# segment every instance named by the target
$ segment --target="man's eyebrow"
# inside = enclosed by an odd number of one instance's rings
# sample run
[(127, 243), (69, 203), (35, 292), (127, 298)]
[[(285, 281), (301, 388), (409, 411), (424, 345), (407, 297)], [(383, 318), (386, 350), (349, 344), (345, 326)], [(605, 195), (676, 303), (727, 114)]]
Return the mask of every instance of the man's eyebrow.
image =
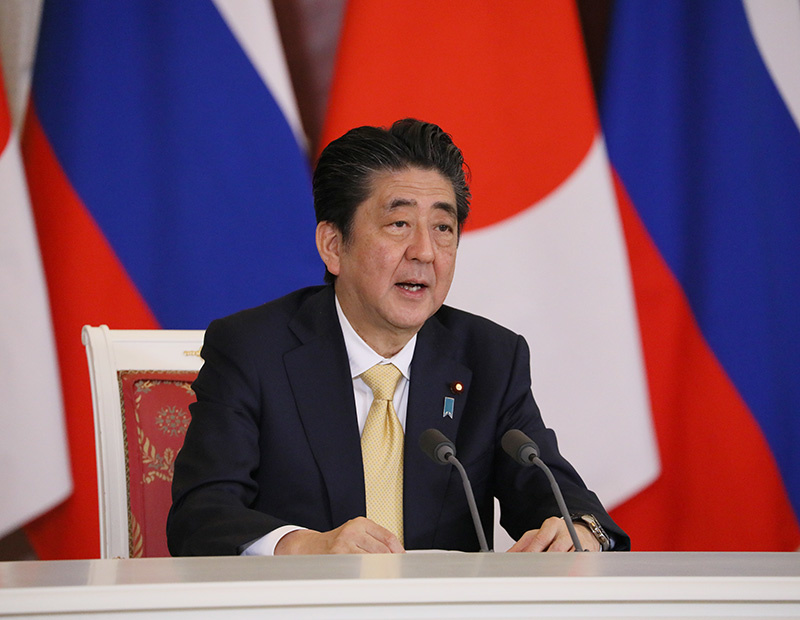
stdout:
[(445, 211), (450, 215), (455, 218), (457, 218), (457, 211), (456, 206), (449, 202), (445, 201), (441, 201), (434, 204), (435, 208)]
[(387, 206), (387, 210), (409, 206), (417, 206), (417, 201), (413, 199), (403, 198), (399, 197), (391, 200), (391, 201)]
[[(393, 199), (387, 206), (387, 211), (397, 208), (412, 206), (417, 206), (417, 201), (413, 199), (399, 197)], [(457, 209), (452, 203), (445, 201), (439, 201), (433, 204), (434, 208), (445, 211), (454, 217), (457, 217)]]

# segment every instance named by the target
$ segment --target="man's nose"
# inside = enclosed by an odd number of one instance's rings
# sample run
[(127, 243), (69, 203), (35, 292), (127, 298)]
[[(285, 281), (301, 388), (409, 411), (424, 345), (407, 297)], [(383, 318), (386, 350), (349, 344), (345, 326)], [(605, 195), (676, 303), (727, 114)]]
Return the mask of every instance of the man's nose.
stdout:
[(432, 236), (431, 232), (423, 227), (418, 227), (415, 231), (410, 241), (406, 254), (408, 259), (428, 263), (433, 261), (435, 256)]

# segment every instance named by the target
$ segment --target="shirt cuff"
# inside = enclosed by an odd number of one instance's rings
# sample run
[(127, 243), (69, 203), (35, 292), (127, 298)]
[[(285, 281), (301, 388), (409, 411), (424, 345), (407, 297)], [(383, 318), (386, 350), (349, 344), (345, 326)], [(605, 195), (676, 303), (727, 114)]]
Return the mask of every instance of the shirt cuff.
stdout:
[(275, 529), (264, 536), (258, 539), (249, 545), (242, 551), (240, 555), (245, 556), (273, 556), (275, 548), (280, 540), (287, 534), (297, 530), (306, 529), (299, 526), (287, 525)]

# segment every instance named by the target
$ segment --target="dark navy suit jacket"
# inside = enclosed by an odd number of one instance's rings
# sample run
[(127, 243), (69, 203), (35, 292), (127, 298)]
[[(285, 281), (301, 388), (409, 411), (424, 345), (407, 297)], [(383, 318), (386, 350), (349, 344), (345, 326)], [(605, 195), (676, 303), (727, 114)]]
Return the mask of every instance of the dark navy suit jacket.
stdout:
[[(332, 285), (299, 290), (276, 301), (210, 323), (202, 351), (205, 363), (193, 387), (197, 396), (184, 446), (176, 459), (172, 506), (167, 525), (169, 548), (173, 555), (238, 554), (243, 547), (281, 525), (294, 524), (325, 532), (365, 513), (364, 478), (352, 383), (345, 346), (335, 309)], [(554, 433), (545, 427), (531, 393), (528, 346), (522, 337), (483, 318), (444, 306), (421, 327), (411, 367), (404, 461), (404, 536), (406, 549), (450, 549), (470, 551), (479, 548), (460, 478), (453, 467), (434, 464), (418, 447), (418, 437), (427, 428), (437, 428), (456, 443), (457, 454), (469, 474), (488, 540), (492, 533), (493, 495), (501, 501), (502, 524), (514, 539), (560, 512), (545, 476), (537, 467), (521, 468), (500, 449), (500, 438), (508, 429), (520, 428), (539, 444), (542, 459), (551, 467), (571, 512), (595, 514), (615, 540), (615, 549), (629, 549), (629, 540), (558, 450)], [(455, 398), (453, 417), (443, 415), (445, 397)], [(449, 388), (453, 381), (463, 382), (464, 390), (455, 396)]]

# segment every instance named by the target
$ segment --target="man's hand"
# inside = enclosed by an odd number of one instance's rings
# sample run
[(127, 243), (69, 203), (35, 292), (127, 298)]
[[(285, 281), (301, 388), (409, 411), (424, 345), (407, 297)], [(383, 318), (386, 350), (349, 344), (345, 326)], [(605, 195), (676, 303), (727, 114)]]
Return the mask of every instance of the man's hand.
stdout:
[[(566, 524), (562, 518), (552, 517), (544, 521), (540, 529), (528, 531), (507, 551), (511, 552), (574, 551), (574, 547)], [(588, 528), (576, 522), (575, 529), (582, 546), (585, 550), (594, 551), (600, 551), (600, 544)]]
[(325, 532), (320, 532), (312, 530), (297, 530), (284, 535), (277, 544), (274, 551), (275, 555), (296, 554), (329, 554), (340, 553), (344, 554), (383, 553), (405, 553), (404, 549), (397, 537), (387, 529), (364, 517), (358, 517), (347, 522), (338, 528)]

